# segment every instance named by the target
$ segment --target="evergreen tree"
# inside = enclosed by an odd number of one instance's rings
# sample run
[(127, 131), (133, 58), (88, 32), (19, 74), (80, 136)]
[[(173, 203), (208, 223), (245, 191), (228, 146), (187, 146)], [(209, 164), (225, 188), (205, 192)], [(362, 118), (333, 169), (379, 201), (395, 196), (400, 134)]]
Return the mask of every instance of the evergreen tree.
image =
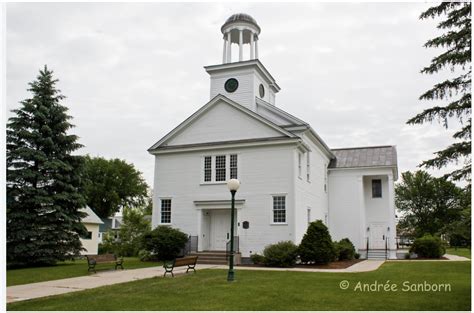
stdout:
[(333, 243), (328, 229), (321, 220), (316, 220), (318, 221), (311, 222), (307, 229), (307, 231), (302, 240), (299, 246), (298, 251), (302, 262), (313, 262), (317, 264), (326, 264), (335, 260), (337, 252)]
[(88, 233), (80, 221), (84, 214), (77, 210), (86, 205), (84, 198), (78, 191), (81, 181), (80, 177), (83, 164), (82, 157), (70, 154), (82, 146), (77, 142), (77, 136), (66, 134), (72, 126), (68, 121), (73, 118), (67, 114), (68, 109), (59, 103), (65, 98), (56, 87), (57, 80), (53, 79), (53, 73), (46, 66), (40, 72), (36, 80), (29, 84), (32, 98), (21, 101), (21, 108), (11, 111), (16, 114), (9, 119), (7, 126), (7, 259), (10, 264), (52, 264), (69, 256), (78, 254), (82, 249), (80, 238)]
[(426, 42), (425, 47), (430, 48), (442, 48), (446, 50), (437, 57), (433, 58), (430, 65), (422, 69), (423, 74), (434, 74), (447, 68), (454, 72), (459, 73), (458, 77), (451, 78), (437, 84), (420, 96), (420, 100), (444, 100), (448, 103), (443, 106), (435, 106), (425, 110), (408, 121), (407, 124), (422, 124), (436, 119), (448, 128), (448, 118), (457, 118), (461, 123), (463, 127), (453, 135), (455, 142), (443, 150), (435, 153), (435, 158), (422, 162), (421, 166), (432, 168), (441, 168), (452, 162), (464, 161), (463, 167), (445, 175), (454, 180), (467, 180), (470, 187), (471, 171), (471, 2), (443, 2), (437, 6), (431, 8), (421, 14), (420, 19), (434, 18), (442, 15), (446, 18), (438, 24), (437, 28), (445, 31), (443, 34)]

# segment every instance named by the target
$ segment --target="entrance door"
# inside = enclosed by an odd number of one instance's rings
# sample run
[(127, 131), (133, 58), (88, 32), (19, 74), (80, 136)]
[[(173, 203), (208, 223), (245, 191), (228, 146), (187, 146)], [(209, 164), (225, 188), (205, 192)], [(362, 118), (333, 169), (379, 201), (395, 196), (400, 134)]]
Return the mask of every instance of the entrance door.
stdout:
[(373, 249), (384, 249), (385, 247), (385, 239), (386, 235), (385, 231), (386, 229), (386, 225), (381, 223), (377, 223), (376, 225), (375, 223), (370, 225), (370, 248)]
[(226, 244), (230, 239), (230, 227), (231, 223), (230, 218), (230, 210), (213, 210), (211, 214), (211, 227), (210, 250), (220, 250), (222, 251), (226, 249)]

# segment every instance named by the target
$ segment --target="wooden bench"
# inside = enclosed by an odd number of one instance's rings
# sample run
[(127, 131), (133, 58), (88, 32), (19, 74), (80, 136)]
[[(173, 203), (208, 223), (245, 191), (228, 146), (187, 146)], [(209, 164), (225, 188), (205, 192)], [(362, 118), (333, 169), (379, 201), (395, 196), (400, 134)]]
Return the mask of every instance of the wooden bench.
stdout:
[(120, 266), (122, 270), (123, 268), (123, 258), (117, 258), (116, 255), (112, 254), (104, 254), (100, 255), (86, 255), (88, 263), (88, 272), (92, 270), (96, 273), (95, 267), (97, 264), (114, 263), (115, 265), (115, 270)]
[(188, 266), (186, 273), (188, 273), (188, 271), (192, 269), (195, 273), (196, 272), (195, 268), (197, 261), (198, 257), (196, 256), (191, 256), (189, 257), (177, 258), (175, 259), (171, 262), (164, 262), (163, 266), (165, 270), (164, 277), (165, 277), (167, 273), (171, 273), (172, 277), (174, 277), (173, 270), (176, 267), (184, 266)]

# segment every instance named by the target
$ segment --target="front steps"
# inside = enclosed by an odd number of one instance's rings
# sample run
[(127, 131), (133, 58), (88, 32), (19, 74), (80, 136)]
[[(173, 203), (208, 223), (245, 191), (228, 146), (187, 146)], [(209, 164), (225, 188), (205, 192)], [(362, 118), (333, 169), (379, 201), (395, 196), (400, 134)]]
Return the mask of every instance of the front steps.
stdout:
[(228, 264), (227, 260), (226, 253), (225, 251), (203, 251), (201, 252), (192, 252), (188, 255), (191, 256), (198, 256), (197, 264), (211, 264), (222, 265), (226, 265)]
[(384, 260), (388, 258), (388, 257), (385, 250), (383, 249), (375, 250), (375, 249), (373, 250), (369, 250), (368, 252), (367, 259), (372, 260)]

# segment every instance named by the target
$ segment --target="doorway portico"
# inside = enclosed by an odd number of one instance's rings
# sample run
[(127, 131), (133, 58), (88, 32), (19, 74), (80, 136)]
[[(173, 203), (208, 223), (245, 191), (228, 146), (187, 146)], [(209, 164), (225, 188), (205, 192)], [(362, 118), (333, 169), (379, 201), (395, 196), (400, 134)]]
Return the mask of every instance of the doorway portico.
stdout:
[[(226, 247), (227, 243), (230, 239), (231, 217), (231, 204), (230, 200), (207, 200), (205, 201), (194, 201), (196, 208), (200, 211), (198, 215), (198, 251), (226, 251)], [(234, 236), (239, 236), (239, 219), (240, 211), (243, 207), (245, 200), (235, 200), (235, 205), (236, 209), (235, 214), (235, 219), (234, 229), (236, 230)]]

